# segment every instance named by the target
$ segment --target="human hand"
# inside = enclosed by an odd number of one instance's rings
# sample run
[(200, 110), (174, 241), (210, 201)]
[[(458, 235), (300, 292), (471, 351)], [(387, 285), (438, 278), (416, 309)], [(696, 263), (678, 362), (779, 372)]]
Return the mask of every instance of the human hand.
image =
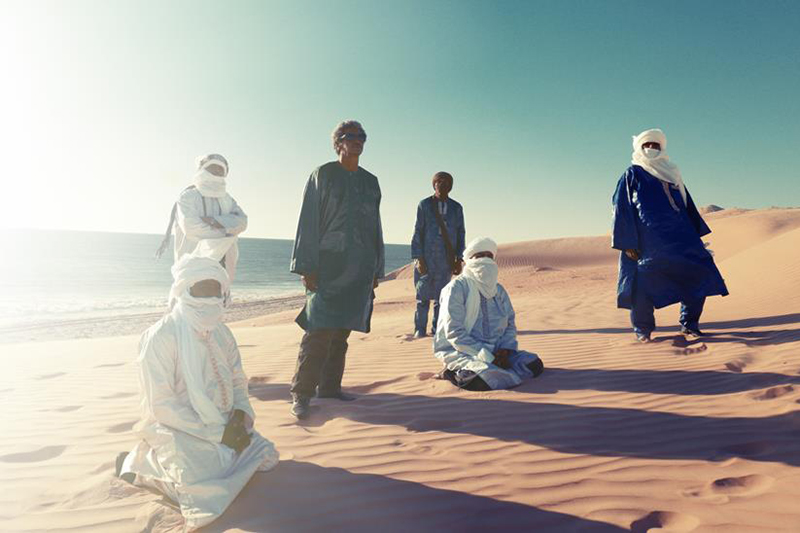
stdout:
[(507, 353), (502, 355), (495, 355), (495, 359), (494, 359), (493, 363), (497, 366), (504, 369), (510, 369), (511, 365), (508, 359)]
[(243, 451), (250, 445), (251, 441), (251, 437), (249, 433), (244, 429), (240, 434), (239, 438), (237, 440), (234, 449), (238, 455)]
[(640, 253), (638, 250), (634, 249), (626, 249), (624, 253), (630, 259), (634, 261), (638, 261), (640, 258)]
[(456, 259), (456, 261), (453, 270), (453, 274), (457, 276), (458, 275), (460, 275), (463, 269), (464, 264), (462, 259)]
[(419, 258), (415, 260), (415, 267), (420, 274), (423, 275), (427, 274), (428, 270), (426, 263), (424, 259), (425, 258)]
[(301, 276), (301, 280), (303, 284), (306, 289), (312, 292), (316, 291), (318, 287), (317, 276), (316, 274), (305, 274)]
[(377, 277), (373, 279), (373, 289), (377, 288), (379, 285), (379, 281)]
[(240, 453), (250, 444), (251, 439), (245, 426), (246, 422), (249, 417), (244, 411), (237, 409), (233, 413), (229, 421), (226, 425), (221, 442), (224, 445)]
[(512, 351), (508, 349), (497, 349), (494, 354), (495, 358), (493, 363), (501, 368), (506, 369), (511, 368), (511, 364), (509, 358), (512, 353)]

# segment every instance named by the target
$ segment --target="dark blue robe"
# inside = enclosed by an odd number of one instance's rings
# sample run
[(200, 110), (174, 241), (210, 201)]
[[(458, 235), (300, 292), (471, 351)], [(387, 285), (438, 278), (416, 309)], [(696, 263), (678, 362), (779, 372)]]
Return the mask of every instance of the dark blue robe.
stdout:
[[(619, 270), (617, 306), (621, 308), (631, 309), (634, 289), (644, 291), (655, 307), (660, 308), (679, 302), (694, 301), (707, 296), (728, 294), (727, 288), (710, 254), (700, 238), (711, 231), (701, 217), (687, 189), (687, 200), (685, 204), (678, 188), (665, 184), (638, 165), (630, 166), (620, 179), (613, 197), (614, 215), (612, 247), (621, 251)], [(639, 262), (629, 259), (623, 251), (627, 249), (637, 249), (640, 254)]]
[[(414, 282), (418, 300), (438, 300), (442, 289), (450, 280), (453, 273), (453, 266), (447, 255), (446, 248), (437, 220), (435, 209), (439, 209), (438, 202), (435, 197), (431, 196), (424, 199), (418, 204), (414, 232), (411, 243), (412, 253), (412, 259), (424, 258), (428, 271), (426, 277), (420, 275), (418, 271), (414, 268)], [(442, 216), (456, 259), (462, 259), (465, 247), (465, 227), (463, 211), (461, 204), (451, 198), (447, 198), (447, 212)]]

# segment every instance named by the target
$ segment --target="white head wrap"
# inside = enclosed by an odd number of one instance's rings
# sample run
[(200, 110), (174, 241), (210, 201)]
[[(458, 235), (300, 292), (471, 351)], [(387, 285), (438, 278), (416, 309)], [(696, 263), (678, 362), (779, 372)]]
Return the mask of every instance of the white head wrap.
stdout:
[(474, 255), (481, 252), (491, 252), (495, 258), (497, 254), (497, 244), (491, 238), (485, 237), (479, 237), (469, 242), (466, 247), (463, 256), (465, 259), (469, 259)]
[[(221, 198), (226, 196), (226, 177), (228, 173), (228, 164), (224, 157), (218, 154), (210, 154), (197, 159), (198, 170), (194, 177), (194, 184), (200, 193), (206, 197)], [(224, 169), (224, 176), (217, 176), (209, 172), (207, 168), (213, 165), (220, 166)]]
[[(204, 360), (200, 355), (202, 351), (201, 343), (203, 338), (209, 339), (211, 332), (221, 324), (224, 309), (222, 297), (197, 298), (191, 295), (189, 291), (195, 283), (205, 280), (215, 280), (220, 283), (222, 295), (228, 290), (229, 282), (227, 273), (217, 259), (202, 256), (192, 253), (185, 256), (172, 267), (174, 281), (170, 292), (169, 303), (176, 331), (179, 364), (192, 406), (203, 422), (209, 425), (226, 423), (225, 418), (214, 403), (207, 395), (203, 376)], [(213, 338), (207, 344), (212, 350)]]
[[(677, 186), (686, 205), (687, 197), (684, 183), (678, 166), (669, 160), (666, 149), (667, 143), (666, 137), (662, 130), (658, 129), (649, 129), (633, 137), (633, 143), (632, 164), (640, 166), (652, 175), (664, 182)], [(651, 158), (645, 155), (641, 145), (648, 142), (658, 142), (661, 148), (659, 155)]]
[(469, 289), (466, 302), (465, 325), (467, 331), (471, 331), (478, 318), (480, 306), (479, 294), (487, 298), (493, 298), (497, 293), (497, 283), (499, 270), (495, 260), (487, 257), (471, 258), (476, 254), (482, 252), (490, 252), (496, 258), (497, 250), (497, 245), (493, 239), (483, 237), (475, 239), (468, 244), (464, 253), (465, 265), (459, 277), (467, 282)]

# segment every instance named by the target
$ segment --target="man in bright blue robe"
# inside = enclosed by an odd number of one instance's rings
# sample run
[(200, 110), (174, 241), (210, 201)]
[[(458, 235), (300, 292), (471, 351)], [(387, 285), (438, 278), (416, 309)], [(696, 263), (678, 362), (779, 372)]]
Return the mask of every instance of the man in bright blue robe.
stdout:
[[(434, 195), (423, 199), (418, 205), (414, 232), (411, 245), (413, 258), (415, 262), (414, 281), (416, 291), (415, 334), (416, 338), (425, 337), (430, 304), (433, 299), (433, 312), (431, 334), (435, 333), (439, 312), (439, 299), (441, 291), (454, 274), (458, 275), (461, 271), (463, 254), (465, 246), (465, 226), (462, 205), (449, 197), (453, 184), (453, 176), (446, 172), (437, 172), (433, 178)], [(441, 232), (440, 219), (446, 233)]]
[(333, 144), (339, 158), (314, 170), (306, 185), (298, 224), (290, 270), (301, 275), (306, 289), (306, 304), (296, 320), (305, 331), (300, 347), (296, 369), (290, 389), (294, 399), (292, 413), (299, 418), (305, 418), (310, 412), (310, 400), (313, 396), (343, 400), (354, 399), (341, 391), (348, 337), (352, 330), (369, 333), (373, 307), (374, 289), (384, 274), (384, 245), (380, 213), (381, 192), (377, 177), (358, 165), (367, 135), (357, 121), (344, 121), (333, 132)]
[(683, 334), (694, 337), (702, 336), (699, 323), (706, 297), (716, 295), (727, 295), (728, 291), (710, 253), (700, 238), (711, 231), (703, 220), (684, 184), (677, 166), (670, 161), (666, 153), (666, 138), (661, 130), (646, 130), (634, 138), (632, 164), (619, 180), (613, 197), (614, 215), (612, 247), (621, 251), (619, 269), (617, 307), (630, 309), (631, 320), (637, 339), (642, 342), (649, 342), (651, 333), (655, 329), (654, 308), (660, 308), (681, 302), (680, 322)]

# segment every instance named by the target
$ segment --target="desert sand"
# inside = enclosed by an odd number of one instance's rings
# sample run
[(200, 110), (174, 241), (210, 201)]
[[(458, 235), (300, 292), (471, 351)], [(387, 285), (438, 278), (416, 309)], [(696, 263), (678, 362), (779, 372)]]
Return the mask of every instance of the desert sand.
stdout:
[[(226, 513), (206, 530), (300, 532), (323, 531), (613, 531), (800, 532), (800, 209), (710, 211), (705, 218), (714, 231), (708, 238), (731, 296), (709, 298), (701, 326), (710, 336), (689, 342), (677, 332), (677, 305), (658, 311), (655, 343), (635, 344), (626, 312), (615, 307), (617, 253), (610, 249), (608, 236), (513, 243), (500, 247), (501, 279), (516, 306), (520, 346), (541, 355), (546, 373), (512, 391), (463, 392), (434, 377), (439, 368), (428, 339), (412, 340), (413, 291), (408, 266), (378, 288), (372, 334), (352, 334), (344, 386), (360, 396), (356, 402), (316, 401), (312, 417), (300, 424), (289, 414), (289, 384), (302, 331), (292, 322), (296, 309), (232, 324), (248, 375), (258, 431), (277, 444), (282, 461), (274, 471), (257, 474)], [(3, 437), (0, 441), (0, 525), (1, 531), (166, 531), (180, 527), (180, 515), (157, 496), (112, 478), (115, 454), (130, 449), (137, 439), (131, 429), (138, 415), (136, 366), (137, 336), (3, 344), (4, 371), (0, 380)]]

